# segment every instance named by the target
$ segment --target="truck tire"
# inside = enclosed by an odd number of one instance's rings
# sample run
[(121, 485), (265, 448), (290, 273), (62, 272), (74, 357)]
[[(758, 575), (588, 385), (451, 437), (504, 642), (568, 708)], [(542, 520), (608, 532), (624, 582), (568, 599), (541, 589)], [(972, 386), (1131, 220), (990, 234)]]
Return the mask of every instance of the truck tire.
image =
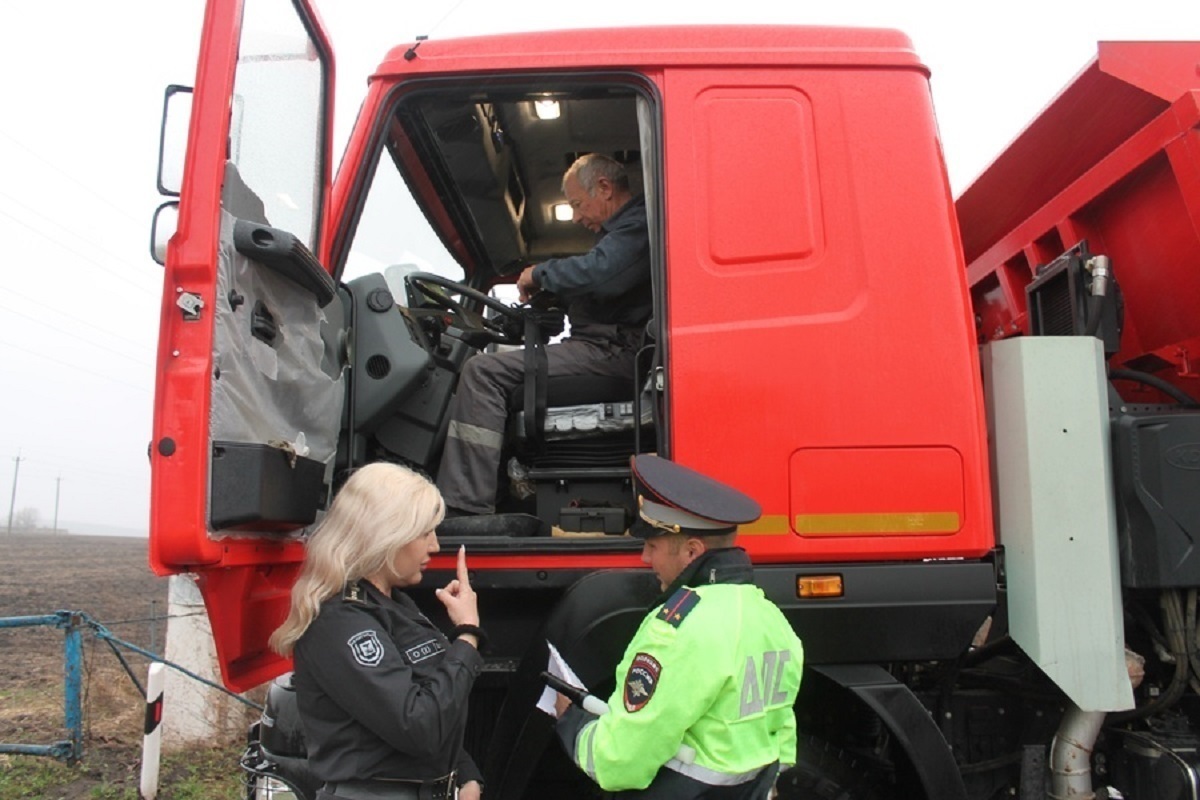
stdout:
[(801, 737), (798, 742), (796, 765), (780, 774), (776, 784), (779, 800), (889, 800), (892, 796), (884, 774), (851, 753), (815, 736)]

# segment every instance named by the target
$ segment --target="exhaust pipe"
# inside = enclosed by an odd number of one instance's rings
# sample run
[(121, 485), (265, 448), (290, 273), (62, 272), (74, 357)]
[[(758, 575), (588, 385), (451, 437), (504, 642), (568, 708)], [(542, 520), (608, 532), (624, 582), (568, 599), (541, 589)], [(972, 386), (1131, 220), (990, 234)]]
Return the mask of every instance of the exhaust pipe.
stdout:
[(1091, 755), (1106, 715), (1103, 711), (1086, 712), (1073, 705), (1066, 712), (1051, 746), (1051, 781), (1050, 800), (1096, 800), (1092, 786), (1091, 765)]
[[(1091, 755), (1105, 719), (1107, 712), (1100, 711), (1086, 712), (1073, 704), (1065, 713), (1051, 746), (1051, 786), (1048, 800), (1095, 800), (1091, 774)], [(1127, 669), (1133, 688), (1138, 688), (1144, 678), (1144, 657), (1126, 648), (1125, 655)]]

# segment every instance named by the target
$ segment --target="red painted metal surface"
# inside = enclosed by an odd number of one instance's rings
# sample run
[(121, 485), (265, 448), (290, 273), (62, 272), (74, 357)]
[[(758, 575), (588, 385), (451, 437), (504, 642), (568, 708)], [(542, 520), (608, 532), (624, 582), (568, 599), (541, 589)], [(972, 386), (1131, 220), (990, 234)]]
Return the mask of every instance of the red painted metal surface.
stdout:
[[(729, 27), (579, 31), (425, 42), (411, 62), (398, 47), (376, 72), (322, 222), (321, 262), (336, 263), (365, 180), (362, 172), (386, 95), (410, 78), (468, 73), (617, 68), (638, 73), (657, 89), (661, 104), (670, 438), (674, 458), (750, 492), (764, 505), (764, 519), (746, 530), (745, 546), (761, 564), (978, 557), (993, 546), (979, 371), (964, 269), (923, 66), (904, 35), (891, 31)], [(193, 212), (174, 243), (164, 303), (155, 439), (174, 438), (176, 454), (154, 453), (153, 560), (159, 571), (198, 570), (227, 684), (237, 689), (255, 685), (287, 665), (264, 650), (265, 635), (282, 619), (301, 548), (260, 539), (211, 541), (206, 530), (208, 376), (211, 370), (211, 320), (187, 329), (174, 308), (174, 286), (213, 285), (220, 169), (228, 113), (200, 85), (229, 89), (236, 47), (228, 43), (238, 1), (220, 0), (211, 5), (192, 138), (204, 142), (189, 164)], [(495, 554), (471, 559), (473, 569), (590, 569), (640, 565), (638, 556)], [(431, 566), (448, 570), (451, 556), (442, 553)]]
[[(254, 538), (212, 539), (207, 528), (207, 502), (210, 444), (209, 431), (216, 275), (221, 193), (231, 109), (230, 100), (238, 54), (243, 0), (210, 0), (206, 10), (195, 85), (186, 165), (181, 188), (179, 226), (168, 247), (160, 321), (153, 439), (150, 446), (151, 480), (150, 566), (159, 574), (196, 572), (208, 611), (225, 684), (236, 690), (248, 689), (282, 670), (280, 659), (263, 653), (266, 634), (283, 619), (287, 606), (287, 588), (304, 553), (301, 544)], [(186, 322), (175, 302), (182, 291), (200, 296), (208, 313)], [(327, 135), (325, 150), (324, 200), (327, 206), (332, 157)], [(329, 52), (328, 41), (314, 12), (302, 1), (315, 27), (317, 40)], [(326, 78), (327, 108), (332, 108), (332, 58), (328, 60)]]
[[(983, 419), (976, 355), (962, 269), (925, 74), (897, 63), (894, 69), (871, 71), (786, 68), (744, 72), (723, 68), (667, 71), (666, 97), (669, 377), (673, 456), (742, 488), (761, 501), (768, 521), (746, 545), (758, 561), (880, 560), (981, 555), (993, 545)], [(929, 448), (956, 454), (953, 472), (937, 478), (959, 488), (955, 498), (925, 492)], [(799, 535), (811, 521), (837, 515), (841, 535)], [(950, 512), (959, 516), (951, 535), (929, 533), (928, 522)], [(886, 450), (903, 454), (885, 473), (870, 455)], [(710, 145), (717, 136), (744, 142), (731, 156)], [(873, 490), (892, 480), (889, 503)], [(834, 450), (846, 457), (826, 459), (809, 455)], [(737, 87), (759, 87), (738, 100)], [(729, 230), (746, 233), (734, 245)]]
[[(1111, 363), (1153, 373), (1195, 395), (1200, 393), (1200, 380), (1194, 365), (1200, 353), (1200, 257), (1200, 42), (1103, 42), (1096, 57), (958, 200), (957, 207), (981, 342), (1030, 332), (1024, 291), (1035, 269), (1085, 238), (1092, 252), (1109, 255), (1125, 299), (1125, 328), (1121, 350)], [(1155, 401), (1161, 396), (1143, 387), (1121, 386), (1131, 400)]]

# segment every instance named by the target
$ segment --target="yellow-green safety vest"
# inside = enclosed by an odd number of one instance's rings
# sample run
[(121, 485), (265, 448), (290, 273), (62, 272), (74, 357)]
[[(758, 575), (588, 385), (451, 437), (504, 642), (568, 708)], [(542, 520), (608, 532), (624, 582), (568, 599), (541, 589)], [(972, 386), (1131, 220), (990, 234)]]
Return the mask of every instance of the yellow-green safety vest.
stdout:
[(645, 617), (616, 670), (616, 689), (609, 701), (610, 712), (584, 725), (576, 739), (574, 757), (578, 765), (606, 791), (646, 788), (662, 766), (711, 785), (744, 783), (762, 767), (778, 761), (785, 766), (796, 763), (796, 728), (793, 707), (800, 683), (803, 663), (803, 646), (781, 611), (753, 584), (714, 584), (681, 589)]

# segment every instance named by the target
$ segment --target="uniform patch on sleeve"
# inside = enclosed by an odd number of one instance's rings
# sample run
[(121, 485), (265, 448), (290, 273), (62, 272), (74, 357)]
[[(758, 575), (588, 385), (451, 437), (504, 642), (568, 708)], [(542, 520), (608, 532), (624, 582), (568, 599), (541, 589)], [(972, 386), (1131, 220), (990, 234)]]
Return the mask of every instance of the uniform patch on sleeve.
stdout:
[(355, 660), (360, 666), (373, 667), (381, 663), (383, 656), (383, 647), (375, 630), (365, 630), (351, 637), (347, 642), (352, 651)]
[(626, 675), (623, 695), (626, 712), (632, 713), (642, 709), (650, 700), (658, 684), (662, 669), (659, 661), (649, 654), (639, 652), (635, 656)]
[(431, 639), (430, 640), (408, 648), (404, 650), (405, 659), (411, 664), (416, 664), (434, 656), (444, 651), (444, 646), (438, 639)]
[(677, 628), (690, 611), (700, 602), (700, 595), (691, 589), (681, 588), (670, 597), (658, 612), (657, 618), (664, 621)]

